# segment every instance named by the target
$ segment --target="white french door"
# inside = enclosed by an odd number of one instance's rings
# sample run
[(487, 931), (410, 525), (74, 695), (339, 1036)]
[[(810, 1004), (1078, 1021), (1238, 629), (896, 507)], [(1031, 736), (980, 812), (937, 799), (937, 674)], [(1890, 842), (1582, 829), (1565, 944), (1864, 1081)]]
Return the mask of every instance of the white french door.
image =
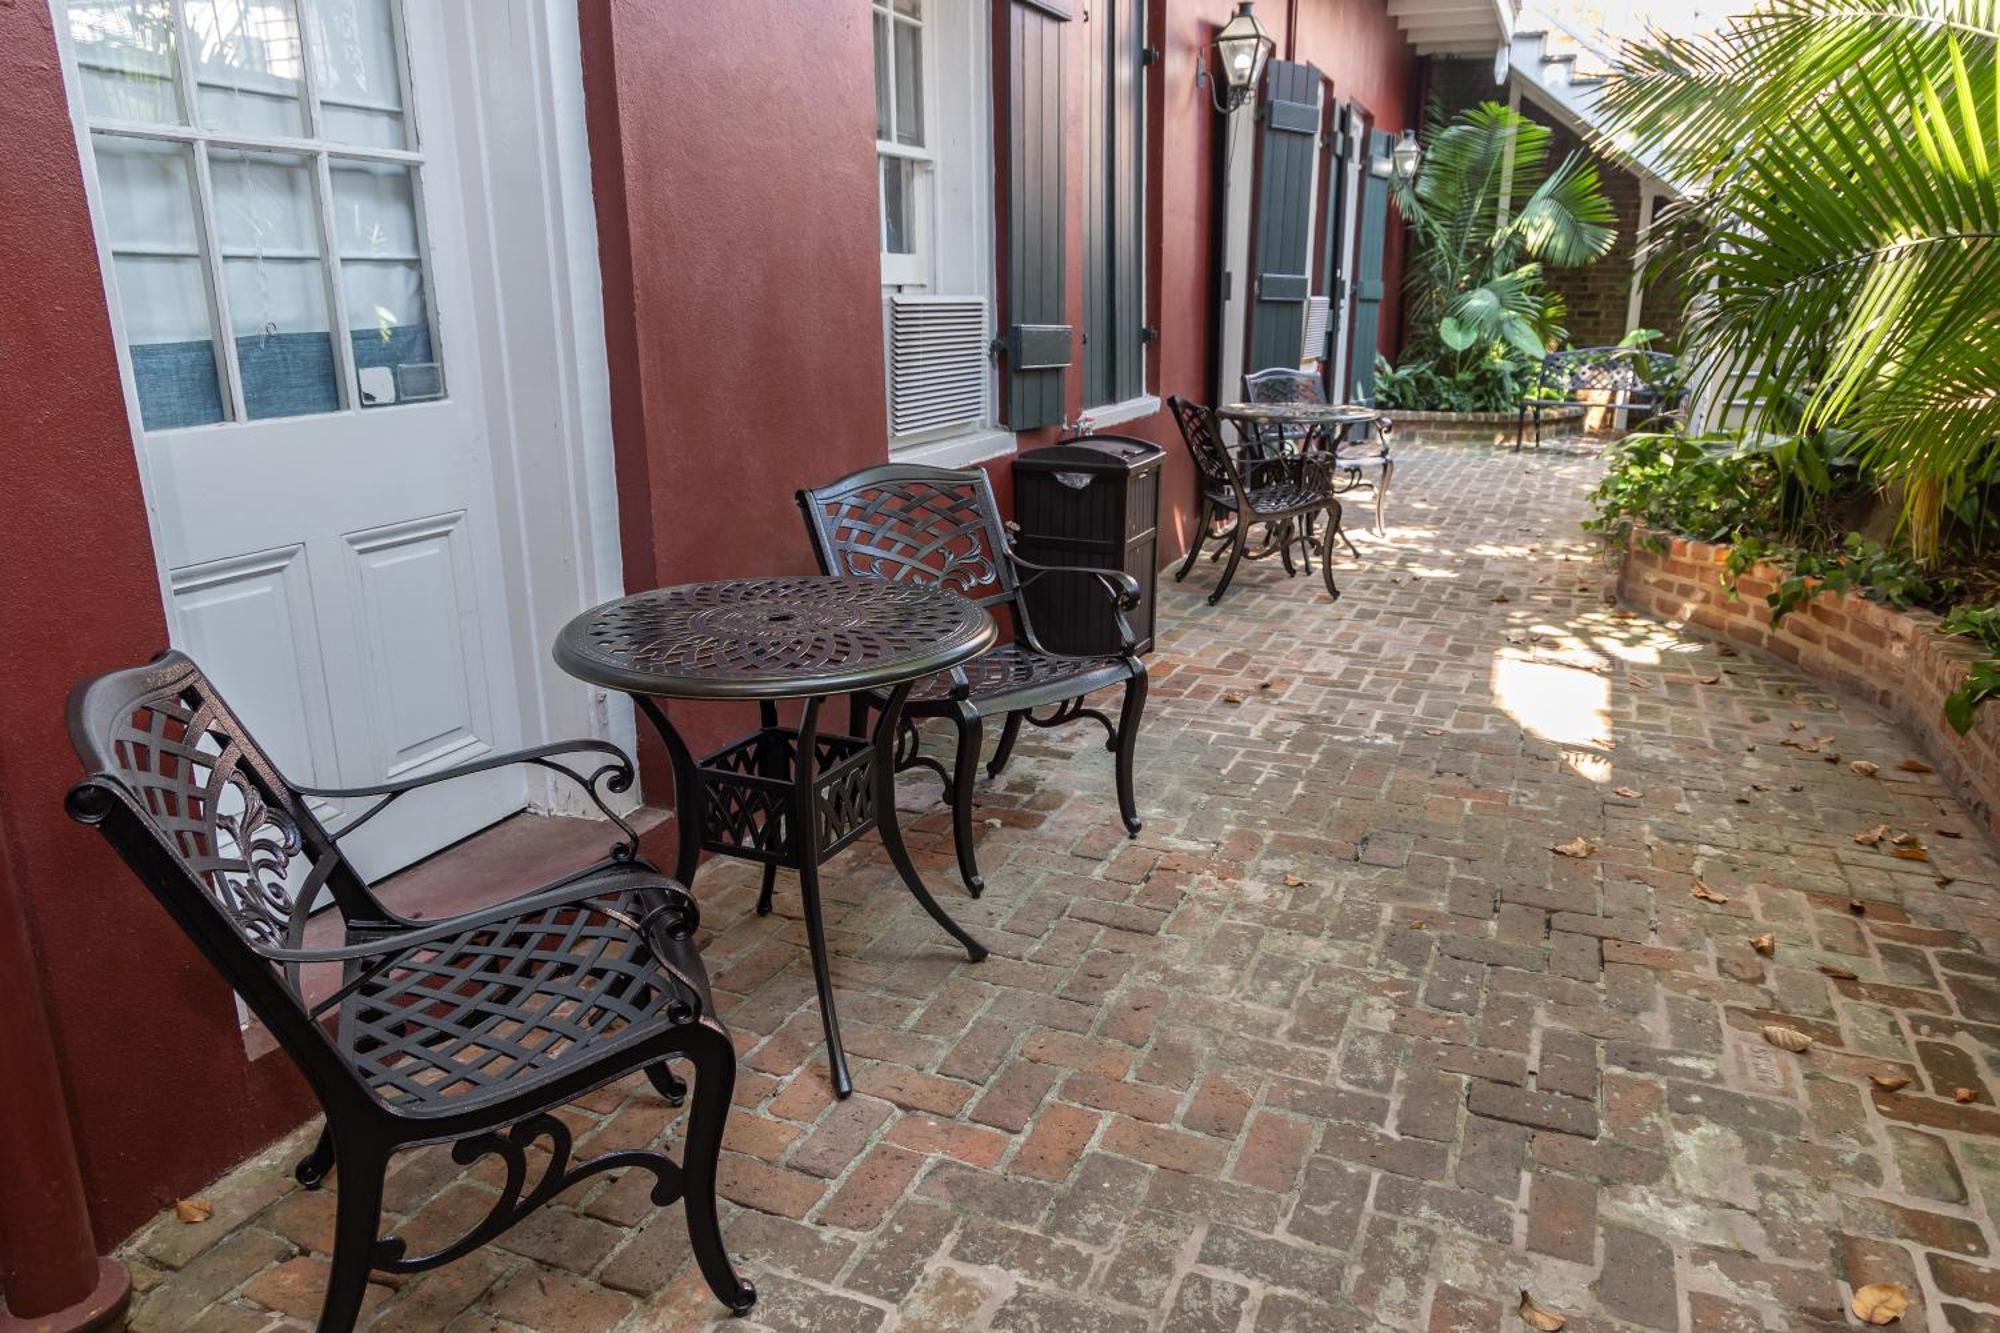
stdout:
[[(355, 786), (427, 772), (517, 744), (520, 733), (469, 293), (467, 249), (437, 0), (54, 0), (76, 109), (87, 138), (99, 232), (175, 642), (205, 667), (288, 775), (311, 786)], [(364, 874), (379, 875), (431, 852), (525, 805), (523, 776), (512, 769), (420, 792), (356, 834), (350, 848)]]

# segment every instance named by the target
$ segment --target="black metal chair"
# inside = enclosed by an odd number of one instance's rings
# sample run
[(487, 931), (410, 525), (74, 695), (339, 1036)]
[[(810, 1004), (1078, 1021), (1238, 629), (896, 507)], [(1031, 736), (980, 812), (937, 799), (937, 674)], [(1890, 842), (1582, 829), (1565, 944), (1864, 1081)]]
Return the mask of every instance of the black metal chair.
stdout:
[[(1285, 456), (1322, 448), (1334, 455), (1334, 493), (1344, 495), (1366, 487), (1372, 495), (1374, 516), (1373, 529), (1379, 536), (1383, 531), (1386, 500), (1396, 467), (1392, 454), (1393, 422), (1385, 415), (1376, 415), (1372, 431), (1373, 442), (1345, 434), (1331, 436), (1318, 426), (1278, 426), (1274, 437), (1259, 437), (1263, 456)], [(1324, 380), (1316, 373), (1279, 367), (1245, 374), (1242, 379), (1247, 402), (1327, 404)], [(1361, 554), (1343, 532), (1343, 540), (1353, 555)], [(1361, 427), (1354, 427), (1355, 435), (1363, 435)]]
[(1536, 386), (1531, 395), (1518, 401), (1516, 454), (1522, 449), (1531, 413), (1535, 447), (1540, 448), (1543, 413), (1552, 409), (1586, 405), (1638, 414), (1638, 428), (1679, 411), (1682, 393), (1675, 380), (1678, 361), (1672, 354), (1633, 347), (1610, 346), (1562, 349), (1545, 356), (1537, 372)]
[(1248, 549), (1250, 529), (1263, 523), (1270, 538), (1261, 554), (1280, 553), (1288, 575), (1295, 572), (1290, 547), (1299, 545), (1307, 575), (1311, 573), (1311, 533), (1306, 521), (1323, 514), (1327, 522), (1320, 538), (1323, 580), (1333, 600), (1341, 595), (1332, 573), (1332, 544), (1341, 532), (1342, 506), (1333, 489), (1331, 456), (1320, 450), (1291, 457), (1237, 459), (1222, 442), (1219, 425), (1211, 408), (1171, 395), (1169, 405), (1197, 471), (1201, 510), (1186, 558), (1176, 572), (1176, 581), (1185, 580), (1211, 535), (1211, 524), (1226, 518), (1234, 520), (1227, 529), (1213, 534), (1226, 543), (1229, 557), (1217, 586), (1207, 599), (1211, 606), (1219, 604)]
[[(921, 766), (938, 774), (951, 801), (957, 857), (962, 878), (975, 898), (984, 890), (975, 855), (972, 799), (986, 718), (1005, 716), (988, 775), (997, 778), (1011, 756), (1023, 722), (1049, 729), (1086, 717), (1104, 726), (1115, 761), (1116, 788), (1124, 826), (1135, 837), (1142, 827), (1133, 795), (1134, 750), (1149, 682), (1125, 611), (1137, 605), (1142, 590), (1136, 579), (1121, 570), (1045, 566), (1015, 553), (986, 473), (893, 463), (864, 469), (825, 486), (800, 490), (798, 497), (821, 569), (827, 574), (943, 585), (994, 611), (1007, 608), (1014, 638), (963, 666), (918, 684), (909, 696), (897, 757), (898, 770)], [(1077, 577), (1108, 596), (1122, 647), (1118, 655), (1078, 656), (1052, 652), (1038, 640), (1021, 592), (1028, 586), (1049, 577)], [(953, 767), (922, 754), (913, 719), (948, 718), (957, 730)], [(1086, 695), (1122, 683), (1123, 699), (1118, 722), (1085, 704)], [(867, 710), (882, 707), (887, 695), (860, 692), (852, 697), (854, 735), (867, 735)]]
[[(350, 790), (301, 788), (283, 777), (192, 660), (179, 653), (81, 683), (71, 696), (68, 727), (88, 775), (68, 793), (68, 813), (101, 833), (304, 1072), (327, 1116), (318, 1145), (295, 1171), (308, 1189), (338, 1170), (335, 1242), (319, 1328), (336, 1333), (353, 1328), (371, 1270), (404, 1275), (449, 1263), (501, 1234), (565, 1188), (605, 1171), (636, 1166), (652, 1173), (655, 1204), (684, 1200), (694, 1256), (713, 1291), (738, 1314), (754, 1304), (755, 1290), (737, 1275), (722, 1244), (715, 1193), (718, 1153), (735, 1079), (735, 1057), (692, 940), (699, 916), (691, 896), (638, 855), (636, 836), (603, 799), (631, 785), (632, 763), (616, 747), (592, 740), (540, 746), (406, 781)], [(374, 802), (341, 830), (347, 833), (411, 790), (509, 764), (533, 764), (575, 780), (624, 835), (605, 860), (530, 893), (444, 920), (414, 920), (393, 914), (368, 888), (310, 809), (308, 799)], [(427, 1254), (409, 1255), (404, 1238), (378, 1236), (385, 1171), (398, 1150), (448, 1142), (459, 1165), (497, 1155), (506, 1175), (493, 1210), (459, 1239)], [(672, 1055), (692, 1061), (696, 1082), (681, 1165), (648, 1149), (611, 1152), (571, 1165), (571, 1132), (553, 1110), (636, 1070), (676, 1105), (688, 1090), (664, 1062)], [(326, 898), (341, 917), (344, 944), (307, 947), (307, 916)]]

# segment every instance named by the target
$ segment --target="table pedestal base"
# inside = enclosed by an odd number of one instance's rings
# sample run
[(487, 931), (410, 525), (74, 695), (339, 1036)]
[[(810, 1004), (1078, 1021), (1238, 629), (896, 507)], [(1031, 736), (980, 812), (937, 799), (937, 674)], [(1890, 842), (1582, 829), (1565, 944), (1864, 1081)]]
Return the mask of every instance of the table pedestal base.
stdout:
[(675, 773), (678, 846), (674, 878), (691, 887), (703, 851), (761, 862), (765, 871), (757, 911), (768, 914), (778, 868), (789, 868), (798, 874), (808, 941), (835, 1090), (842, 1099), (853, 1092), (835, 1011), (819, 886), (819, 866), (871, 829), (878, 832), (891, 860), (918, 904), (978, 962), (988, 951), (949, 916), (928, 891), (909, 856), (897, 821), (894, 797), (894, 740), (911, 685), (896, 686), (871, 738), (820, 732), (818, 722), (824, 697), (807, 698), (798, 727), (779, 726), (775, 702), (762, 702), (761, 728), (697, 760), (657, 702), (643, 695), (634, 697), (667, 746)]

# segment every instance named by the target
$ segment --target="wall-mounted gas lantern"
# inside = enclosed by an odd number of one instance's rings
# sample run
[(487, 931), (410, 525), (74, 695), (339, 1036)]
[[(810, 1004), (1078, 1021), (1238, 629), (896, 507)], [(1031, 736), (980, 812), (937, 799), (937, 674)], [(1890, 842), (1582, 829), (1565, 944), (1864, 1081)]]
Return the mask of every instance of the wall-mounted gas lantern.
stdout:
[(1413, 130), (1405, 128), (1391, 152), (1392, 171), (1396, 180), (1406, 186), (1414, 182), (1420, 168), (1422, 159), (1422, 149)]
[(1236, 14), (1222, 27), (1209, 47), (1216, 65), (1215, 73), (1210, 71), (1205, 61), (1196, 71), (1197, 86), (1206, 85), (1217, 113), (1226, 115), (1237, 109), (1252, 95), (1275, 44), (1254, 14), (1252, 0), (1241, 0)]

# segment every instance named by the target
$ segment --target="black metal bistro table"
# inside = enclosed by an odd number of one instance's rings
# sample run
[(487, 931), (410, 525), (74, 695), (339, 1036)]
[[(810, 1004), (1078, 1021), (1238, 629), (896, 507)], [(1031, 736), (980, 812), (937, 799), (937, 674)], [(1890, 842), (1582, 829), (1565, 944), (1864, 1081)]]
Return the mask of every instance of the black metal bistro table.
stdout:
[[(567, 674), (631, 695), (664, 740), (674, 768), (678, 844), (674, 878), (691, 886), (703, 850), (759, 861), (765, 867), (757, 912), (768, 914), (778, 868), (796, 870), (836, 1094), (845, 1099), (852, 1091), (834, 1005), (818, 880), (818, 866), (873, 828), (916, 901), (979, 962), (988, 951), (945, 913), (924, 885), (903, 842), (894, 804), (895, 746), (911, 686), (942, 671), (954, 675), (954, 688), (967, 688), (959, 666), (995, 644), (998, 628), (985, 609), (941, 587), (832, 577), (785, 577), (694, 583), (645, 592), (585, 611), (563, 628), (554, 648), (555, 661)], [(658, 700), (756, 700), (761, 706), (760, 728), (699, 759), (693, 755)], [(859, 690), (887, 690), (887, 703), (872, 737), (821, 730), (820, 714), (827, 697)], [(804, 700), (797, 726), (779, 725), (780, 700)]]

